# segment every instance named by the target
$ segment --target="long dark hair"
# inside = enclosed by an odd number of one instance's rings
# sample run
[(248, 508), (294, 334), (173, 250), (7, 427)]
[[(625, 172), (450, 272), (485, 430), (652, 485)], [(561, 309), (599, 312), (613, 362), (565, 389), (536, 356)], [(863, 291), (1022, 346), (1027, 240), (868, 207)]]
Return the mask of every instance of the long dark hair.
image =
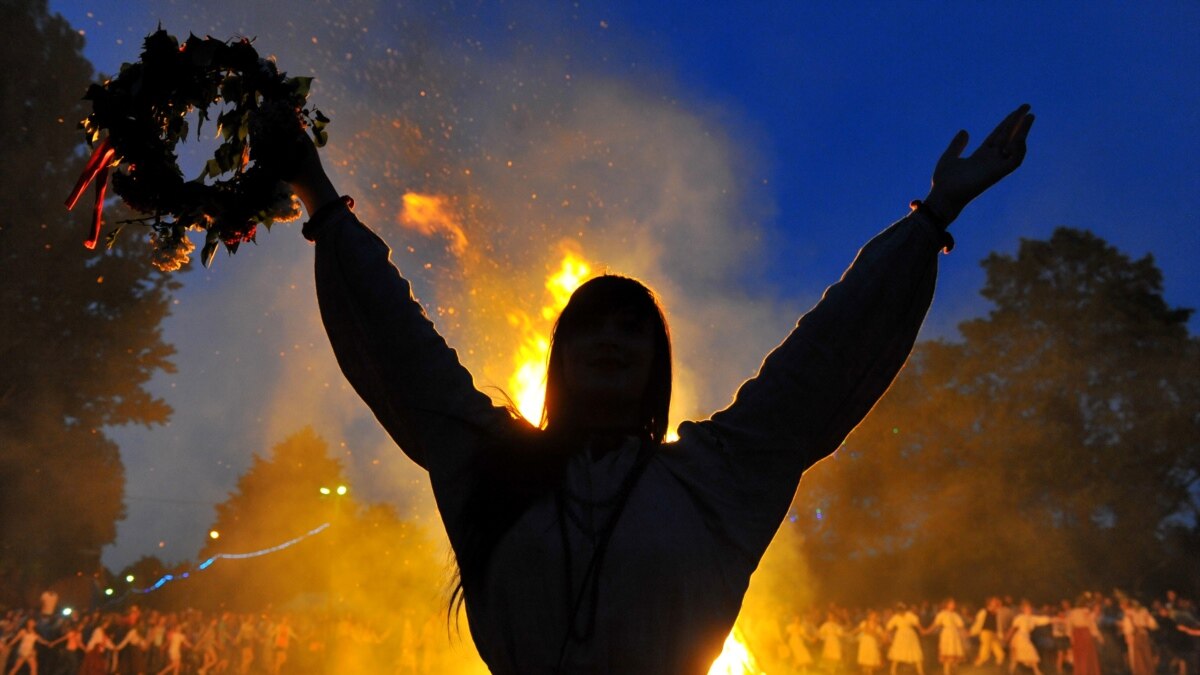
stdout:
[[(650, 447), (662, 444), (667, 430), (672, 384), (672, 361), (669, 329), (659, 299), (647, 286), (632, 278), (616, 275), (602, 275), (589, 280), (576, 289), (553, 327), (548, 358), (545, 400), (539, 429), (530, 424), (514, 425), (512, 432), (481, 449), (476, 465), (472, 488), (463, 512), (459, 529), (466, 536), (454, 547), (458, 571), (448, 610), (455, 614), (469, 594), (478, 598), (491, 556), (498, 541), (537, 500), (551, 494), (560, 486), (567, 462), (582, 445), (584, 433), (574, 425), (567, 412), (570, 400), (563, 374), (562, 343), (588, 330), (589, 319), (628, 309), (651, 321), (654, 343), (649, 379), (638, 408), (637, 432)], [(514, 405), (509, 410), (517, 416)]]

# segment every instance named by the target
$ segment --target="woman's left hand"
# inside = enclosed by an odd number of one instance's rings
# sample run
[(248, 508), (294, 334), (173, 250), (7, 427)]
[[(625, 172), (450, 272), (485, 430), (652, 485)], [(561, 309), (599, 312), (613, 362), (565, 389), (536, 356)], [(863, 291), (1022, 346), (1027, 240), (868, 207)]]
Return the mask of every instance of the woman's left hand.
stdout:
[(925, 206), (948, 223), (954, 220), (968, 203), (1020, 166), (1026, 154), (1026, 138), (1034, 120), (1029, 104), (1024, 104), (1002, 120), (975, 152), (966, 157), (961, 156), (970, 138), (965, 130), (958, 132), (935, 166), (930, 194), (923, 202)]

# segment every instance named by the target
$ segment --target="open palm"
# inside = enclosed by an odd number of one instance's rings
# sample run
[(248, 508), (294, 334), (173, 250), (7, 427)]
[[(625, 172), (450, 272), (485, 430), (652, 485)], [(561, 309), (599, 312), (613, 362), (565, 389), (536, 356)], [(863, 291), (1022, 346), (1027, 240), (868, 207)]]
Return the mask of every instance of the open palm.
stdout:
[(1009, 114), (970, 156), (962, 156), (970, 138), (965, 130), (959, 131), (938, 161), (933, 174), (931, 191), (924, 203), (948, 222), (954, 219), (968, 203), (1020, 166), (1026, 154), (1026, 139), (1034, 120), (1029, 104), (1024, 104)]

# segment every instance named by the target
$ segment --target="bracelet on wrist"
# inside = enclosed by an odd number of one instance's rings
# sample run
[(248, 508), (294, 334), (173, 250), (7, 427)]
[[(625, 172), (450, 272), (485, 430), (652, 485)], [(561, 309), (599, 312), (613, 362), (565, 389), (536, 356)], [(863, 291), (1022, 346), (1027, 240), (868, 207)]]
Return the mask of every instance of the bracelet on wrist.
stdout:
[(942, 246), (942, 253), (948, 253), (954, 248), (955, 242), (953, 237), (948, 231), (949, 222), (921, 200), (917, 199), (910, 202), (910, 208), (914, 214), (918, 214), (936, 227), (939, 233)]
[(302, 228), (302, 234), (307, 240), (315, 242), (325, 222), (329, 213), (340, 208), (354, 209), (354, 199), (348, 195), (344, 195), (339, 198), (331, 201), (325, 204), (316, 210), (305, 223)]

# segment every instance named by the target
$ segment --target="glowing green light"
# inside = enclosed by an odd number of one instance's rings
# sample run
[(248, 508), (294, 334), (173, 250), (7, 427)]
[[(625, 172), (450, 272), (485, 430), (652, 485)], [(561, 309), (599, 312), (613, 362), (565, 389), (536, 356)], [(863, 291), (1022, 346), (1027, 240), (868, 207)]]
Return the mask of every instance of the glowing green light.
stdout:
[(106, 588), (104, 592), (106, 596), (112, 596), (114, 593), (114, 589), (110, 588)]
[(125, 577), (126, 582), (132, 583), (135, 579), (135, 575), (130, 574)]

